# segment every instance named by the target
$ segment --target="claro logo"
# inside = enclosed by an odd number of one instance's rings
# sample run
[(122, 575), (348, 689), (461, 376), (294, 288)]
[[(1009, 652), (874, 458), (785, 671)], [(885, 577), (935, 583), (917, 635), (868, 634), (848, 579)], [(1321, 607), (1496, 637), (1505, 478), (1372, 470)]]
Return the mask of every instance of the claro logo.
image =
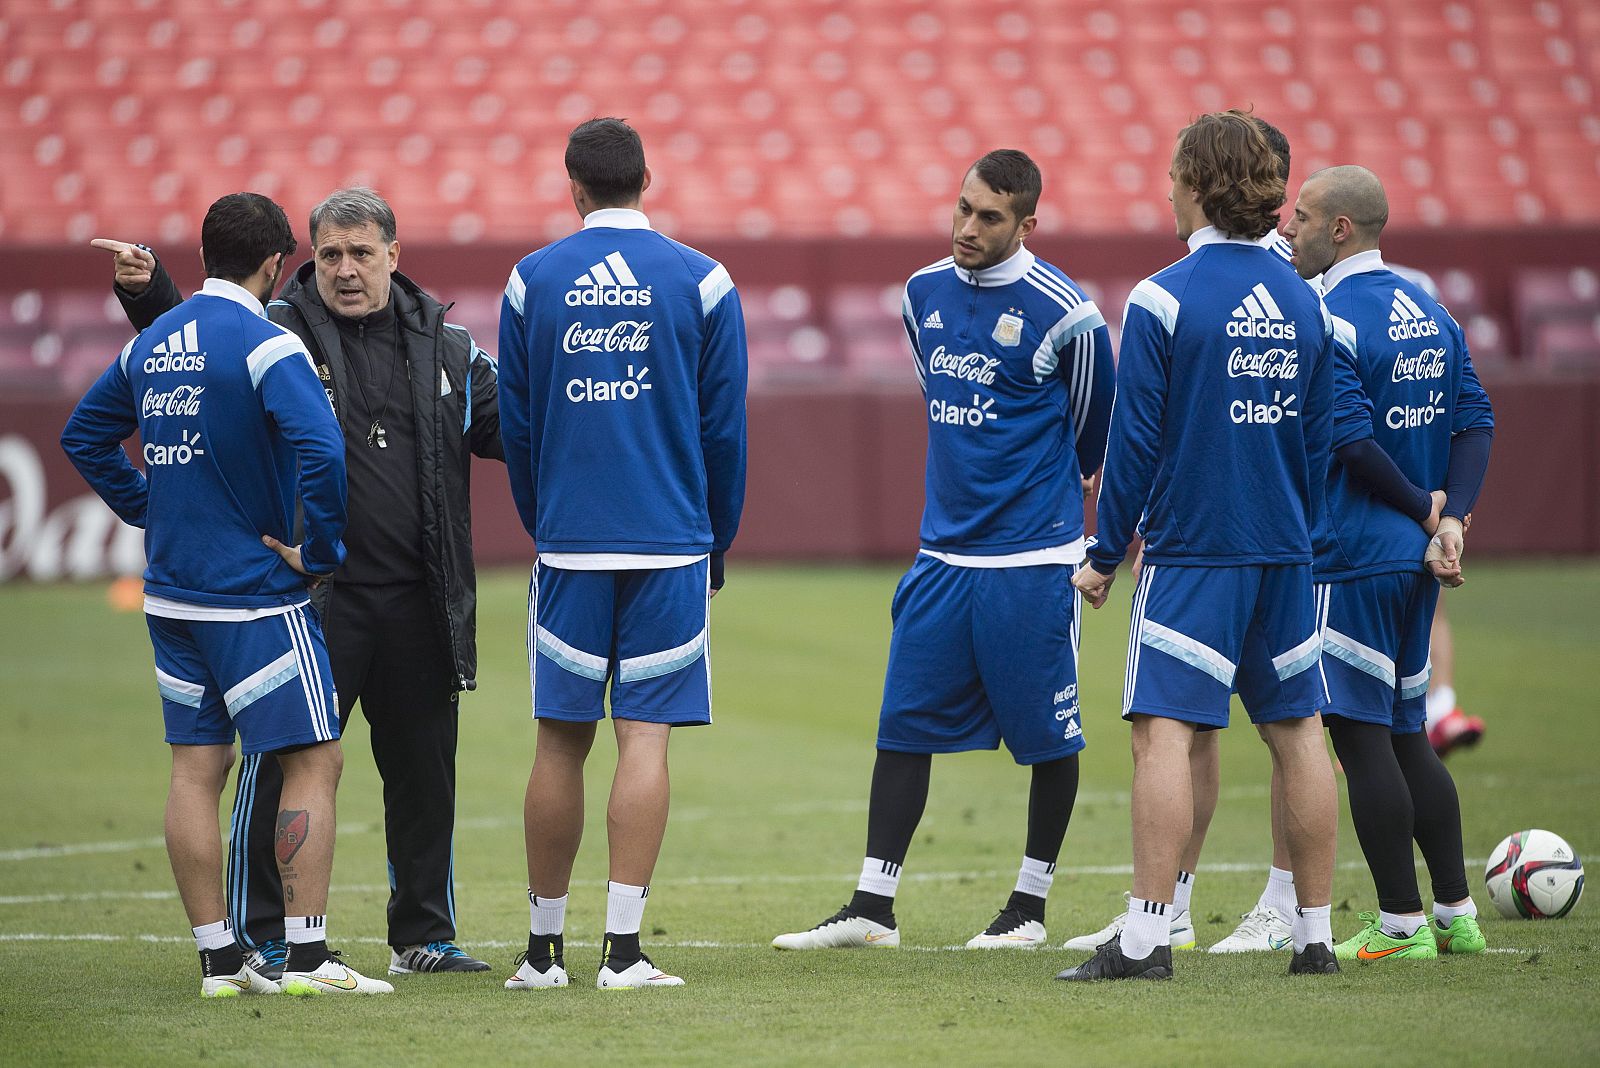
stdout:
[(569, 400), (576, 403), (622, 401), (631, 401), (639, 398), (643, 392), (651, 390), (653, 385), (645, 380), (649, 372), (648, 366), (636, 369), (629, 364), (625, 379), (607, 380), (586, 377), (570, 379), (566, 387), (566, 394)]

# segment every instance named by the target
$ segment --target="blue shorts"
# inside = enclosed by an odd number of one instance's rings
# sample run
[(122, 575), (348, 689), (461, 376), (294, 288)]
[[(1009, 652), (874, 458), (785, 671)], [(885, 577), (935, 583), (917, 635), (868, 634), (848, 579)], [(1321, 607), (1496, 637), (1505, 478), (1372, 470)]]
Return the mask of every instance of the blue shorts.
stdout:
[(997, 748), (1002, 739), (1018, 764), (1030, 765), (1066, 757), (1084, 749), (1077, 686), (1077, 593), (1071, 583), (1073, 567), (1061, 564), (1005, 568), (961, 568), (921, 554), (897, 587), (892, 603), (893, 628), (877, 744), (879, 749), (917, 753), (944, 753)]
[(1323, 641), (1322, 663), (1330, 698), (1325, 714), (1391, 727), (1395, 734), (1418, 733), (1425, 725), (1425, 700), (1431, 673), (1430, 634), (1440, 588), (1437, 581), (1421, 571), (1379, 575), (1316, 586)]
[(528, 642), (534, 717), (590, 723), (604, 718), (606, 687), (610, 679), (610, 707), (613, 718), (679, 725), (711, 723), (711, 698), (708, 651), (709, 563), (703, 560), (692, 564), (660, 569), (586, 571), (555, 568), (539, 562), (534, 568), (529, 595)]
[(1209, 729), (1228, 726), (1230, 693), (1237, 691), (1252, 723), (1311, 717), (1326, 704), (1326, 690), (1318, 665), (1320, 646), (1310, 565), (1214, 567), (1160, 565), (1144, 564), (1133, 600), (1123, 708), (1124, 719), (1138, 713), (1181, 720)]
[(158, 686), (162, 699), (167, 743), (183, 745), (232, 745), (236, 731), (246, 755), (335, 740), (340, 736), (338, 706), (325, 642), (317, 614), (308, 604), (281, 613), (244, 621), (197, 620), (146, 615), (153, 648)]

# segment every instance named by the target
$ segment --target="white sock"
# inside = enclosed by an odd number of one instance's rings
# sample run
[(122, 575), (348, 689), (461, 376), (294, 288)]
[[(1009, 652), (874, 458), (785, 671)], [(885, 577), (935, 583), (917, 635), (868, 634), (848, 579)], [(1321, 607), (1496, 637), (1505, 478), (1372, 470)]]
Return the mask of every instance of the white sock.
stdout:
[(1128, 914), (1120, 936), (1120, 944), (1123, 955), (1132, 960), (1141, 960), (1148, 957), (1156, 947), (1170, 945), (1170, 917), (1172, 905), (1168, 903), (1152, 902), (1130, 896)]
[(564, 919), (569, 895), (563, 895), (558, 898), (538, 898), (530, 888), (528, 895), (530, 904), (530, 933), (536, 935), (553, 935), (562, 934), (564, 929)]
[(1420, 915), (1393, 914), (1385, 911), (1380, 911), (1380, 928), (1384, 934), (1394, 938), (1407, 939), (1412, 937), (1425, 922), (1425, 918)]
[(1478, 911), (1475, 903), (1470, 897), (1462, 904), (1455, 907), (1434, 902), (1433, 913), (1436, 921), (1441, 928), (1448, 928), (1455, 919), (1460, 916), (1477, 917)]
[(198, 951), (211, 951), (231, 946), (235, 942), (231, 921), (226, 919), (192, 929)]
[(863, 862), (862, 870), (856, 889), (891, 898), (896, 896), (902, 865), (885, 860), (870, 857), (866, 857)]
[(1180, 870), (1174, 889), (1174, 894), (1172, 904), (1172, 915), (1175, 917), (1189, 910), (1193, 886), (1195, 877), (1193, 873)]
[(1055, 864), (1024, 856), (1021, 865), (1015, 887), (1015, 891), (1042, 898), (1047, 898), (1053, 879)]
[(645, 903), (649, 890), (649, 886), (636, 886), (610, 881), (608, 887), (606, 934), (636, 934), (640, 931)]
[(1332, 943), (1331, 920), (1331, 905), (1307, 908), (1296, 907), (1293, 913), (1292, 934), (1295, 953), (1303, 952), (1308, 944), (1317, 943), (1326, 943), (1331, 949)]
[(1287, 920), (1293, 918), (1297, 903), (1292, 872), (1274, 867), (1269, 868), (1269, 877), (1258, 904), (1272, 908), (1282, 917)]
[(292, 944), (312, 943), (326, 940), (326, 915), (315, 916), (285, 916), (285, 935), (287, 943)]
[(1425, 728), (1431, 728), (1455, 709), (1457, 702), (1456, 692), (1452, 686), (1442, 684), (1429, 690), (1425, 698), (1426, 716)]

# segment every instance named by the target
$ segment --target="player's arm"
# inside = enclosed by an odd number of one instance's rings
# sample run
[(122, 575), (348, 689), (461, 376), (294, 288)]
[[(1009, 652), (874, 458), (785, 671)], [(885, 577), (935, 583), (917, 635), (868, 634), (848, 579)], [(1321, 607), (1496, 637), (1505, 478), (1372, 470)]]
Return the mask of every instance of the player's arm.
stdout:
[(502, 457), (506, 463), (512, 495), (522, 522), (530, 537), (536, 538), (538, 462), (533, 450), (534, 430), (532, 423), (530, 374), (524, 307), (527, 286), (518, 269), (513, 268), (502, 303), (499, 327), (499, 372), (496, 377), (497, 397), (496, 410), (502, 447)]
[[(295, 569), (313, 577), (331, 574), (344, 560), (345, 550), (341, 540), (347, 517), (344, 440), (339, 424), (304, 344), (297, 336), (286, 333), (262, 343), (246, 357), (253, 383), (264, 409), (285, 439), (296, 449), (299, 462), (299, 494), (303, 519), (303, 540), (298, 548), (300, 565)], [(292, 537), (291, 531), (263, 531), (267, 544), (289, 558), (280, 546), (272, 546), (272, 541)]]
[(1097, 309), (1083, 324), (1085, 328), (1076, 334), (1060, 352), (1057, 372), (1065, 381), (1068, 393), (1068, 408), (1080, 473), (1088, 481), (1100, 470), (1104, 460), (1114, 397), (1116, 372), (1109, 331)]
[(1124, 558), (1153, 486), (1166, 406), (1173, 331), (1177, 312), (1177, 300), (1149, 280), (1140, 283), (1129, 297), (1122, 336), (1122, 347), (1116, 375), (1114, 412), (1110, 424), (1097, 511), (1098, 521), (1097, 543), (1088, 555), (1093, 572), (1110, 577)]
[(121, 444), (137, 430), (137, 412), (124, 364), (134, 344), (131, 340), (118, 357), (86, 392), (67, 421), (60, 439), (62, 449), (85, 480), (123, 522), (136, 527), (144, 528), (148, 505), (148, 481), (132, 464)]
[(926, 363), (919, 341), (917, 312), (912, 303), (909, 282), (903, 291), (902, 304), (902, 323), (907, 335), (920, 388), (926, 393)]
[(500, 432), (498, 385), (498, 365), (492, 356), (474, 343), (471, 348), (471, 356), (468, 367), (466, 389), (467, 396), (466, 427), (469, 448), (473, 454), (484, 458), (504, 461), (505, 457)]
[(1345, 320), (1334, 319), (1335, 337), (1332, 354), (1333, 417), (1331, 434), (1334, 456), (1356, 485), (1424, 526), (1428, 525), (1434, 503), (1429, 492), (1413, 483), (1375, 440), (1373, 426), (1373, 405), (1363, 388), (1353, 347), (1355, 335)]
[(90, 242), (93, 247), (112, 252), (114, 256), (114, 292), (125, 314), (136, 330), (144, 330), (161, 315), (181, 303), (182, 298), (175, 284), (153, 251), (147, 246), (111, 239), (97, 238)]
[(1462, 372), (1454, 407), (1450, 456), (1445, 485), (1447, 500), (1443, 514), (1460, 521), (1470, 513), (1481, 489), (1489, 461), (1494, 425), (1492, 405), (1478, 378), (1460, 328), (1452, 319), (1449, 324), (1462, 355)]
[(738, 531), (744, 502), (747, 452), (746, 395), (748, 357), (741, 302), (725, 269), (719, 265), (700, 285), (705, 328), (699, 371), (700, 437), (707, 478), (708, 509), (712, 530), (711, 589), (720, 589), (724, 580), (723, 557)]

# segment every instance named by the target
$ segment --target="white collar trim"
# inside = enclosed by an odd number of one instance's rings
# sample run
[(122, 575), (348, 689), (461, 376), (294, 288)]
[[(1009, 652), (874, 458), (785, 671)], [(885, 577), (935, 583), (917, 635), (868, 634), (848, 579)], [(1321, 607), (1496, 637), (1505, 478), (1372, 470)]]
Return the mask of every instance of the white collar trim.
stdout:
[(624, 229), (652, 229), (648, 217), (641, 211), (629, 208), (604, 208), (591, 211), (583, 220), (583, 228), (588, 229), (602, 227)]
[(1217, 243), (1235, 243), (1255, 247), (1260, 247), (1258, 241), (1225, 233), (1214, 226), (1208, 225), (1193, 232), (1186, 241), (1191, 252), (1195, 251), (1205, 245)]
[(202, 294), (231, 300), (243, 306), (257, 316), (264, 316), (264, 305), (251, 293), (236, 283), (220, 278), (212, 277), (206, 279), (200, 292)]
[(1328, 293), (1342, 280), (1353, 275), (1378, 271), (1387, 269), (1379, 249), (1371, 249), (1351, 256), (1330, 267), (1323, 276), (1323, 293)]
[(991, 287), (1011, 284), (1021, 280), (1034, 265), (1036, 258), (1025, 246), (1019, 246), (1018, 251), (1005, 260), (991, 266), (972, 271), (955, 264), (955, 271), (961, 280), (975, 286), (984, 287)]

